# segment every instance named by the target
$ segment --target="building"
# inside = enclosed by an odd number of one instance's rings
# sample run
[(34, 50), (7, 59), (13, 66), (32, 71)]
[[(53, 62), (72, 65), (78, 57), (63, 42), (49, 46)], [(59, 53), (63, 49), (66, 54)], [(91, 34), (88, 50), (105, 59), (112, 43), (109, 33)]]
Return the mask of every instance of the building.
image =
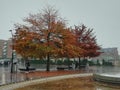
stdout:
[(5, 59), (11, 58), (12, 56), (12, 50), (11, 46), (12, 44), (11, 40), (0, 40), (0, 58)]
[(112, 62), (112, 64), (116, 66), (116, 64), (117, 66), (120, 61), (117, 48), (116, 47), (114, 48), (103, 48), (99, 51), (101, 51), (101, 55), (92, 59), (96, 62), (96, 60), (100, 60), (99, 61), (102, 65), (102, 60), (105, 60), (107, 62)]
[[(12, 57), (12, 42), (9, 38), (9, 40), (0, 40), (0, 59), (6, 60), (10, 60)], [(13, 50), (13, 58), (16, 59), (21, 59), (22, 57), (20, 55), (16, 54), (15, 50)]]

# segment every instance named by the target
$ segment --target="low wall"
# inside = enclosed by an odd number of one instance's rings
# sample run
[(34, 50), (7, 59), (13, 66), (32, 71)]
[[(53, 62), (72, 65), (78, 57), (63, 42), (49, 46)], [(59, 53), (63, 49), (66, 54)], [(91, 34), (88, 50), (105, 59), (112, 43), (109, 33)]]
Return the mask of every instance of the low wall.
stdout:
[(107, 76), (102, 74), (93, 74), (93, 79), (97, 81), (103, 82), (116, 84), (120, 84), (120, 77), (111, 76)]

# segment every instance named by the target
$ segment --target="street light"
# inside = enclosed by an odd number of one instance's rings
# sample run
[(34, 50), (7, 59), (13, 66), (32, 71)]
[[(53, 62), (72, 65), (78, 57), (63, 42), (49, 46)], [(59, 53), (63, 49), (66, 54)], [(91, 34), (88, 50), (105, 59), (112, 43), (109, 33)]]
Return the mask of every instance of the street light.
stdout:
[(13, 49), (14, 51), (14, 46), (13, 42), (14, 44), (13, 39), (13, 35), (12, 30), (8, 30), (11, 32), (12, 38), (12, 52), (11, 65), (11, 71), (9, 72), (13, 73), (13, 64), (14, 54)]

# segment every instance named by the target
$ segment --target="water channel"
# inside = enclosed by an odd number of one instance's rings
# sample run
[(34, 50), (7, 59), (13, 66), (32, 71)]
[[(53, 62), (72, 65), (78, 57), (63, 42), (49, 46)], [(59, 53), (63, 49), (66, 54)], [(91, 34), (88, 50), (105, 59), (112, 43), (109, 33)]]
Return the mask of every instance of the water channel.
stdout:
[[(10, 66), (9, 65), (7, 66), (1, 65), (0, 68), (0, 85), (9, 84), (10, 83), (24, 81), (28, 78), (27, 77), (17, 70), (16, 73), (11, 74), (10, 71)], [(90, 67), (89, 72), (98, 73), (109, 73), (116, 74), (114, 73), (120, 73), (120, 67), (110, 67), (106, 66), (108, 67)], [(120, 89), (114, 88), (116, 87), (112, 88), (107, 86), (108, 87), (106, 87), (99, 85), (94, 86), (96, 87), (96, 90), (120, 90)], [(31, 65), (31, 67), (35, 67), (37, 71), (38, 70), (45, 70), (45, 65)], [(56, 70), (56, 67), (55, 66), (51, 66), (51, 70)], [(88, 72), (87, 70), (86, 72)], [(117, 74), (119, 75), (120, 75), (120, 74)]]

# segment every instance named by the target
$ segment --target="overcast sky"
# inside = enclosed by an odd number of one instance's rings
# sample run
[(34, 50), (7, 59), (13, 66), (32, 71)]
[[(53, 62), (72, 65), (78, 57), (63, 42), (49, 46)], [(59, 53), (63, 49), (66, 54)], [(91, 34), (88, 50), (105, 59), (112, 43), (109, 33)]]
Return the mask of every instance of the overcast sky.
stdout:
[(59, 10), (59, 13), (61, 17), (62, 17), (69, 21), (68, 22), (70, 26), (77, 25), (82, 23), (89, 27), (89, 28), (93, 28), (97, 39), (98, 44), (102, 46), (104, 48), (118, 47), (120, 53), (120, 50), (120, 9), (120, 0), (0, 0), (0, 39), (8, 39), (12, 36), (11, 35), (9, 31), (10, 29), (14, 29), (14, 24), (17, 23), (22, 23), (23, 18), (27, 17), (29, 13), (35, 14), (48, 5), (54, 6), (56, 10)]

